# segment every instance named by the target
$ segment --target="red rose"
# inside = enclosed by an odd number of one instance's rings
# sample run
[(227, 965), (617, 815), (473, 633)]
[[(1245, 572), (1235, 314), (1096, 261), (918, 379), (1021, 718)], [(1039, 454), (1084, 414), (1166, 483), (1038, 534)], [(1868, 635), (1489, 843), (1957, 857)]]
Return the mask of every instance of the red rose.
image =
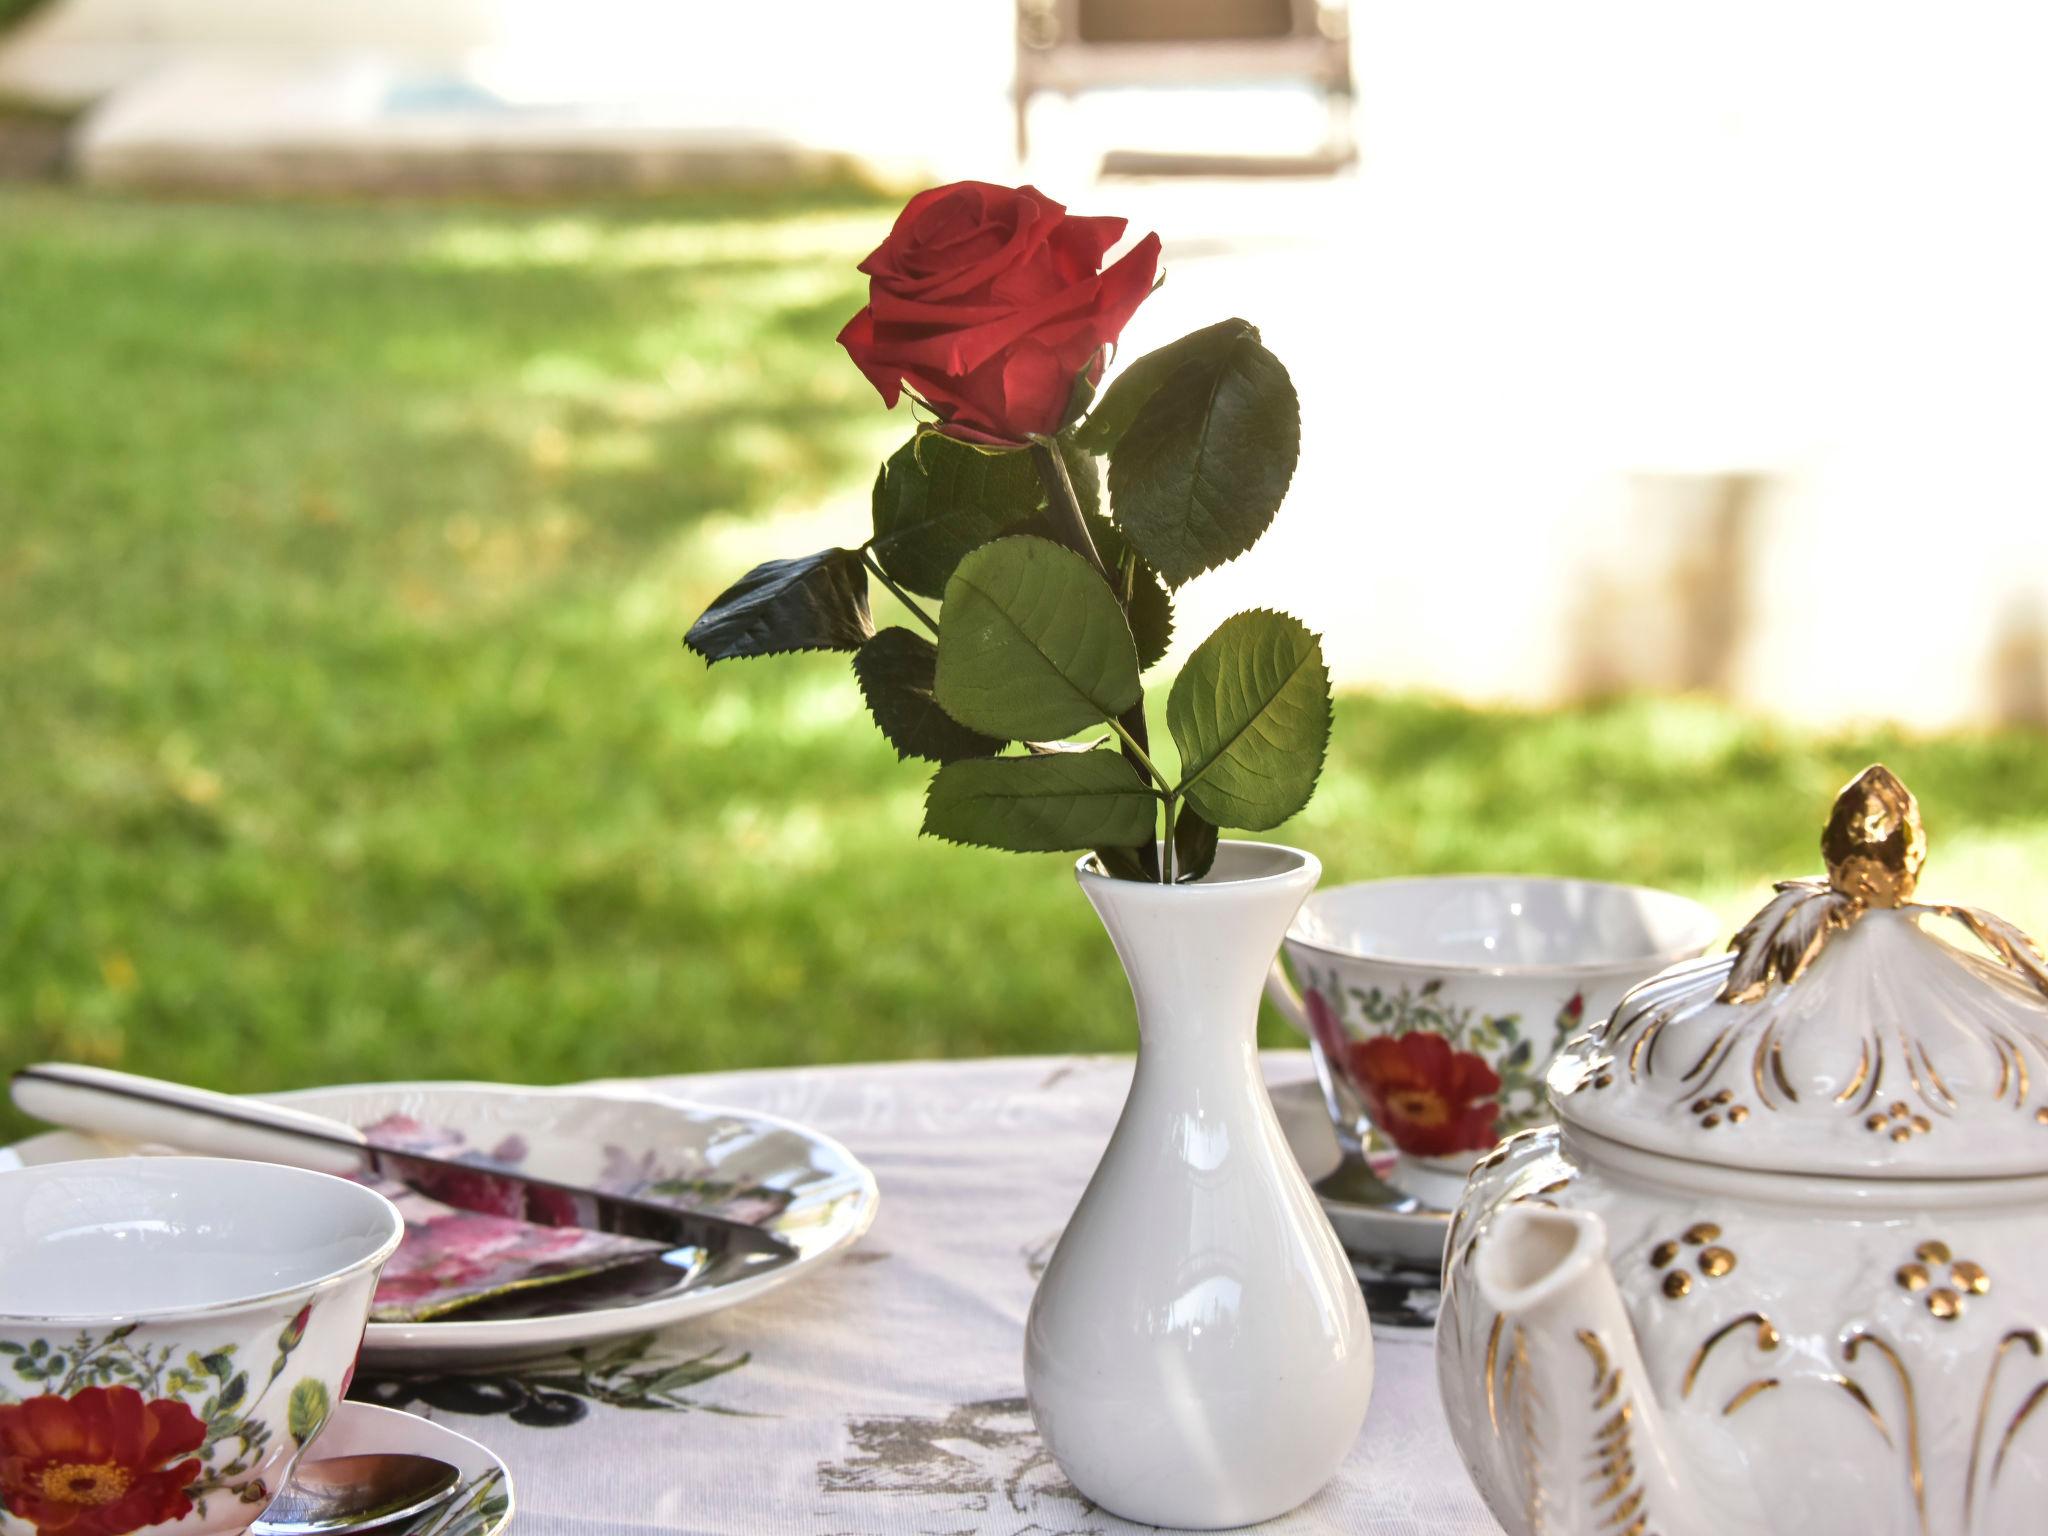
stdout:
[(870, 278), (870, 303), (849, 322), (838, 339), (892, 408), (905, 385), (937, 412), (950, 436), (1012, 445), (1059, 430), (1077, 377), (1100, 372), (1102, 348), (1115, 341), (1154, 283), (1160, 252), (1158, 236), (1149, 235), (1107, 271), (1100, 270), (1103, 256), (1125, 231), (1126, 220), (1110, 217), (1068, 217), (1065, 208), (1031, 187), (1011, 189), (978, 182), (962, 182), (921, 192), (904, 208), (887, 239), (859, 266)]
[(118, 1536), (151, 1525), (180, 1519), (193, 1508), (186, 1491), (201, 1471), (199, 1459), (187, 1459), (205, 1440), (205, 1427), (186, 1405), (172, 1400), (147, 1400), (131, 1386), (85, 1388), (67, 1399), (49, 1394), (0, 1408), (0, 1506), (45, 1533), (62, 1532), (66, 1536)]
[(1420, 1031), (1398, 1036), (1380, 1036), (1350, 1045), (1347, 1066), (1365, 1098), (1374, 1124), (1403, 1152), (1420, 1156), (1441, 1156), (1490, 1148), (1497, 1139), (1499, 1077), (1482, 1057), (1470, 1052), (1456, 1052), (1441, 1035)]

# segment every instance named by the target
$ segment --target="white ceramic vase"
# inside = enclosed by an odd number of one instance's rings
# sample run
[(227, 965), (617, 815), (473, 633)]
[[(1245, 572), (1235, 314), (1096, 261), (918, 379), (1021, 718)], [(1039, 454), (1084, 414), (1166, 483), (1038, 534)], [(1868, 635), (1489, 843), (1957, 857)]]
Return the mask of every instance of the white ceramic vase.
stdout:
[(1321, 872), (1313, 855), (1275, 845), (1225, 842), (1204, 881), (1171, 887), (1112, 879), (1081, 863), (1077, 875), (1122, 959), (1136, 1002), (1141, 1044), (1132, 1089), (1107, 1149), (1043, 1276), (1027, 1322), (1025, 1381), (1034, 1418), (1047, 1447), (1080, 1493), (1115, 1515), (1147, 1524), (1203, 1530), (1252, 1524), (1290, 1511), (1328, 1481), (1352, 1448), (1365, 1416), (1374, 1376), (1370, 1325), (1355, 1277), (1327, 1220), (1288, 1148), (1260, 1074), (1254, 1031), (1264, 976), (1289, 922)]

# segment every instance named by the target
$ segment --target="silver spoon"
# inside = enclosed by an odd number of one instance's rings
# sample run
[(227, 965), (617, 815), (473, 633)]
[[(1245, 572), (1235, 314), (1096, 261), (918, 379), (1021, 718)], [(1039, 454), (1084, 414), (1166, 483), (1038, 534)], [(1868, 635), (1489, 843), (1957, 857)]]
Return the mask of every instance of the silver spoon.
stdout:
[(340, 1456), (301, 1462), (287, 1484), (251, 1528), (251, 1536), (341, 1536), (379, 1528), (427, 1513), (451, 1499), (462, 1482), (456, 1468), (437, 1459), (412, 1454), (390, 1453)]

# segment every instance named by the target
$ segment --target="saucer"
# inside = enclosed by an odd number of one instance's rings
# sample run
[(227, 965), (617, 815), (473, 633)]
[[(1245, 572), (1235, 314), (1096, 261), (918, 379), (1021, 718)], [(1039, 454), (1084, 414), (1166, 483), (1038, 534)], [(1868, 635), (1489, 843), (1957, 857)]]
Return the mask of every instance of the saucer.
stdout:
[[(880, 1195), (873, 1175), (836, 1140), (775, 1117), (611, 1088), (558, 1089), (478, 1084), (420, 1082), (325, 1088), (262, 1096), (361, 1128), (397, 1115), (456, 1132), (523, 1171), (585, 1185), (631, 1183), (656, 1199), (715, 1204), (784, 1238), (797, 1252), (796, 1260), (763, 1273), (726, 1280), (699, 1280), (685, 1272), (659, 1289), (577, 1309), (522, 1315), (370, 1323), (363, 1341), (364, 1358), (380, 1367), (540, 1358), (601, 1339), (645, 1332), (747, 1301), (813, 1272), (857, 1242), (874, 1220)], [(0, 1168), (118, 1155), (127, 1147), (61, 1130), (32, 1138), (0, 1153)]]
[(1343, 1160), (1318, 1083), (1312, 1079), (1270, 1086), (1270, 1096), (1288, 1142), (1347, 1253), (1377, 1269), (1395, 1268), (1428, 1276), (1439, 1274), (1451, 1213), (1392, 1188), (1374, 1167), (1364, 1162)]
[(499, 1536), (510, 1527), (513, 1511), (513, 1488), (508, 1468), (494, 1453), (476, 1442), (437, 1423), (400, 1411), (345, 1400), (336, 1409), (308, 1453), (313, 1458), (379, 1453), (409, 1453), (437, 1459), (455, 1468), (461, 1479), (461, 1489), (454, 1499), (409, 1521), (381, 1528), (380, 1536)]

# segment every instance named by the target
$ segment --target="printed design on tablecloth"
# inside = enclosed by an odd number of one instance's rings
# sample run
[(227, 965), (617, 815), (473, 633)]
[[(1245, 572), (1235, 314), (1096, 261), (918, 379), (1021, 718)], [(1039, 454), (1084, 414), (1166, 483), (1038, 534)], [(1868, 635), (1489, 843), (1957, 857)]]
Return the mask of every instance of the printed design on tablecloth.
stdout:
[[(1017, 1396), (964, 1403), (939, 1416), (901, 1415), (850, 1419), (845, 1426), (852, 1452), (839, 1461), (818, 1464), (818, 1488), (826, 1495), (889, 1494), (891, 1530), (902, 1528), (901, 1500), (913, 1496), (931, 1501), (926, 1522), (973, 1515), (976, 1530), (994, 1536), (1100, 1536), (1095, 1507), (1072, 1488), (1040, 1441), (1025, 1399)], [(844, 1507), (834, 1500), (832, 1518)]]
[[(137, 1324), (61, 1339), (0, 1343), (0, 1507), (49, 1536), (113, 1536), (185, 1517), (219, 1495), (260, 1506), (271, 1492), (254, 1473), (274, 1442), (276, 1430), (260, 1410), (302, 1341), (313, 1309), (303, 1307), (278, 1335), (266, 1378), (255, 1390), (232, 1342), (205, 1352), (136, 1340)], [(288, 1389), (283, 1430), (301, 1445), (311, 1439), (328, 1418), (333, 1394), (324, 1382), (306, 1375)]]
[(415, 1403), (446, 1412), (475, 1417), (501, 1416), (529, 1428), (561, 1428), (583, 1422), (593, 1403), (617, 1409), (712, 1413), (732, 1417), (762, 1416), (697, 1398), (692, 1390), (749, 1364), (751, 1353), (731, 1354), (722, 1347), (685, 1355), (657, 1349), (659, 1335), (645, 1334), (618, 1341), (573, 1349), (557, 1357), (499, 1372), (474, 1374), (360, 1373), (349, 1393), (352, 1399), (395, 1409), (408, 1409)]
[(1423, 1158), (1484, 1151), (1505, 1135), (1548, 1120), (1543, 1091), (1543, 1073), (1558, 1050), (1585, 1022), (1586, 1000), (1578, 991), (1565, 999), (1547, 1030), (1525, 1030), (1519, 1013), (1489, 1014), (1446, 997), (1442, 977), (1391, 992), (1379, 987), (1345, 987), (1335, 972), (1320, 974), (1311, 966), (1301, 967), (1310, 1036), (1320, 1054), (1364, 1099), (1375, 1130), (1402, 1150)]

